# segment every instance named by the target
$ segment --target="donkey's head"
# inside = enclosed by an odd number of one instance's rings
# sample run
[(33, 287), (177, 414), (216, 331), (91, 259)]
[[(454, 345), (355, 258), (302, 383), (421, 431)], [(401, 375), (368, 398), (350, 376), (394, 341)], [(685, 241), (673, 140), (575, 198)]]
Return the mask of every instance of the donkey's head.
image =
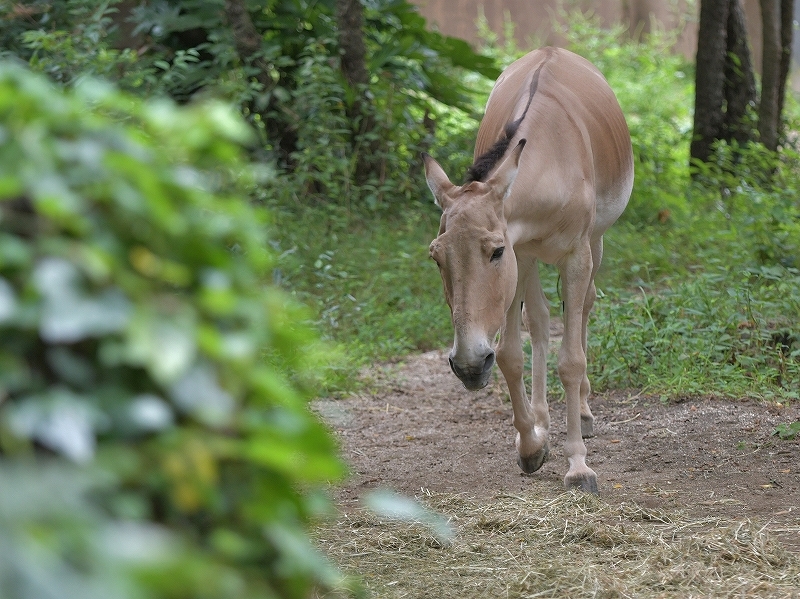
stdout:
[(525, 144), (523, 139), (486, 182), (473, 181), (461, 186), (452, 184), (439, 164), (428, 155), (424, 155), (426, 178), (437, 205), (443, 210), (438, 237), (430, 244), (430, 256), (438, 265), (454, 328), (454, 344), (449, 356), (450, 367), (467, 389), (476, 390), (487, 385), (495, 359), (494, 340), (514, 297), (517, 281), (516, 259), (508, 235), (503, 203), (510, 191), (518, 170), (520, 156)]

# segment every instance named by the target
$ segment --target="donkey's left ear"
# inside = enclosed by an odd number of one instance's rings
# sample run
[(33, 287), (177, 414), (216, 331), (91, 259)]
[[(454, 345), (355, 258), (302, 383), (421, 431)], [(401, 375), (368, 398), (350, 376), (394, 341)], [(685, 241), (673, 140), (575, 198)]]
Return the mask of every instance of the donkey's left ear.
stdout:
[(426, 179), (428, 186), (432, 192), (436, 203), (444, 211), (449, 205), (451, 201), (447, 194), (454, 186), (451, 182), (438, 162), (426, 153), (422, 153), (422, 158), (424, 163)]
[(501, 164), (495, 173), (486, 183), (503, 199), (507, 198), (511, 190), (513, 184), (518, 172), (521, 155), (526, 143), (526, 139), (521, 139), (517, 145)]

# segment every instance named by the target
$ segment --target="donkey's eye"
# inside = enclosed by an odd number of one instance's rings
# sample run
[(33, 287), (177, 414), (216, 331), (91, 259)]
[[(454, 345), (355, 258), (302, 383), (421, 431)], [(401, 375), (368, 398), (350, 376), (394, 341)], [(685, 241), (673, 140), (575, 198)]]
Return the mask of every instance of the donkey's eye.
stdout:
[(504, 250), (505, 248), (501, 246), (495, 249), (491, 257), (491, 261), (493, 262), (498, 260), (503, 256)]

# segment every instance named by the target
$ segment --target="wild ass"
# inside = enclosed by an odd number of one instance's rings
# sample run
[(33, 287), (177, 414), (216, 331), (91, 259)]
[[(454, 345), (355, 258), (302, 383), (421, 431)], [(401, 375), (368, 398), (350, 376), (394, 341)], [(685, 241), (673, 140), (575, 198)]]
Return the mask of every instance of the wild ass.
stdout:
[[(590, 391), (586, 357), (588, 316), (596, 297), (594, 279), (602, 259), (604, 232), (619, 218), (628, 202), (633, 184), (633, 160), (629, 130), (615, 95), (598, 69), (585, 59), (563, 49), (547, 47), (532, 52), (510, 65), (500, 76), (491, 92), (477, 138), (473, 162), (464, 185), (453, 185), (435, 159), (423, 154), (427, 182), (442, 213), (438, 237), (430, 244), (430, 255), (439, 267), (455, 333), (448, 363), (467, 389), (478, 390), (488, 383), (495, 357), (507, 383), (512, 402), (518, 462), (524, 472), (536, 472), (549, 456), (549, 414), (546, 395), (546, 360), (549, 338), (549, 306), (539, 280), (538, 261), (555, 264), (562, 280), (564, 333), (558, 359), (558, 372), (564, 388), (567, 411), (567, 438), (564, 450), (570, 464), (564, 485), (597, 493), (596, 473), (586, 465), (586, 447), (582, 438), (593, 436), (593, 417), (587, 401)], [(531, 336), (532, 364), (531, 402), (527, 396), (523, 380), (523, 355), (520, 330), (523, 316)], [(491, 348), (499, 330), (500, 336), (495, 350)]]

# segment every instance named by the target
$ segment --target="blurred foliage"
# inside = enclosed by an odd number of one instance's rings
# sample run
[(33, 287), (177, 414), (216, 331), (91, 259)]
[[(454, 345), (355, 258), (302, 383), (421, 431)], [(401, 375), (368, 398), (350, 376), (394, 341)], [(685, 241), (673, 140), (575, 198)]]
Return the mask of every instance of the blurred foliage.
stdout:
[(327, 506), (321, 488), (344, 473), (331, 437), (307, 409), (322, 352), (305, 322), (308, 317), (275, 288), (262, 285), (272, 261), (266, 248), (264, 215), (242, 199), (256, 180), (241, 148), (252, 136), (240, 118), (216, 102), (180, 109), (167, 99), (145, 103), (89, 78), (66, 93), (14, 64), (0, 64), (0, 486), (0, 596), (8, 599), (114, 597), (306, 597), (311, 583), (329, 584), (337, 575), (308, 545), (303, 525)]

